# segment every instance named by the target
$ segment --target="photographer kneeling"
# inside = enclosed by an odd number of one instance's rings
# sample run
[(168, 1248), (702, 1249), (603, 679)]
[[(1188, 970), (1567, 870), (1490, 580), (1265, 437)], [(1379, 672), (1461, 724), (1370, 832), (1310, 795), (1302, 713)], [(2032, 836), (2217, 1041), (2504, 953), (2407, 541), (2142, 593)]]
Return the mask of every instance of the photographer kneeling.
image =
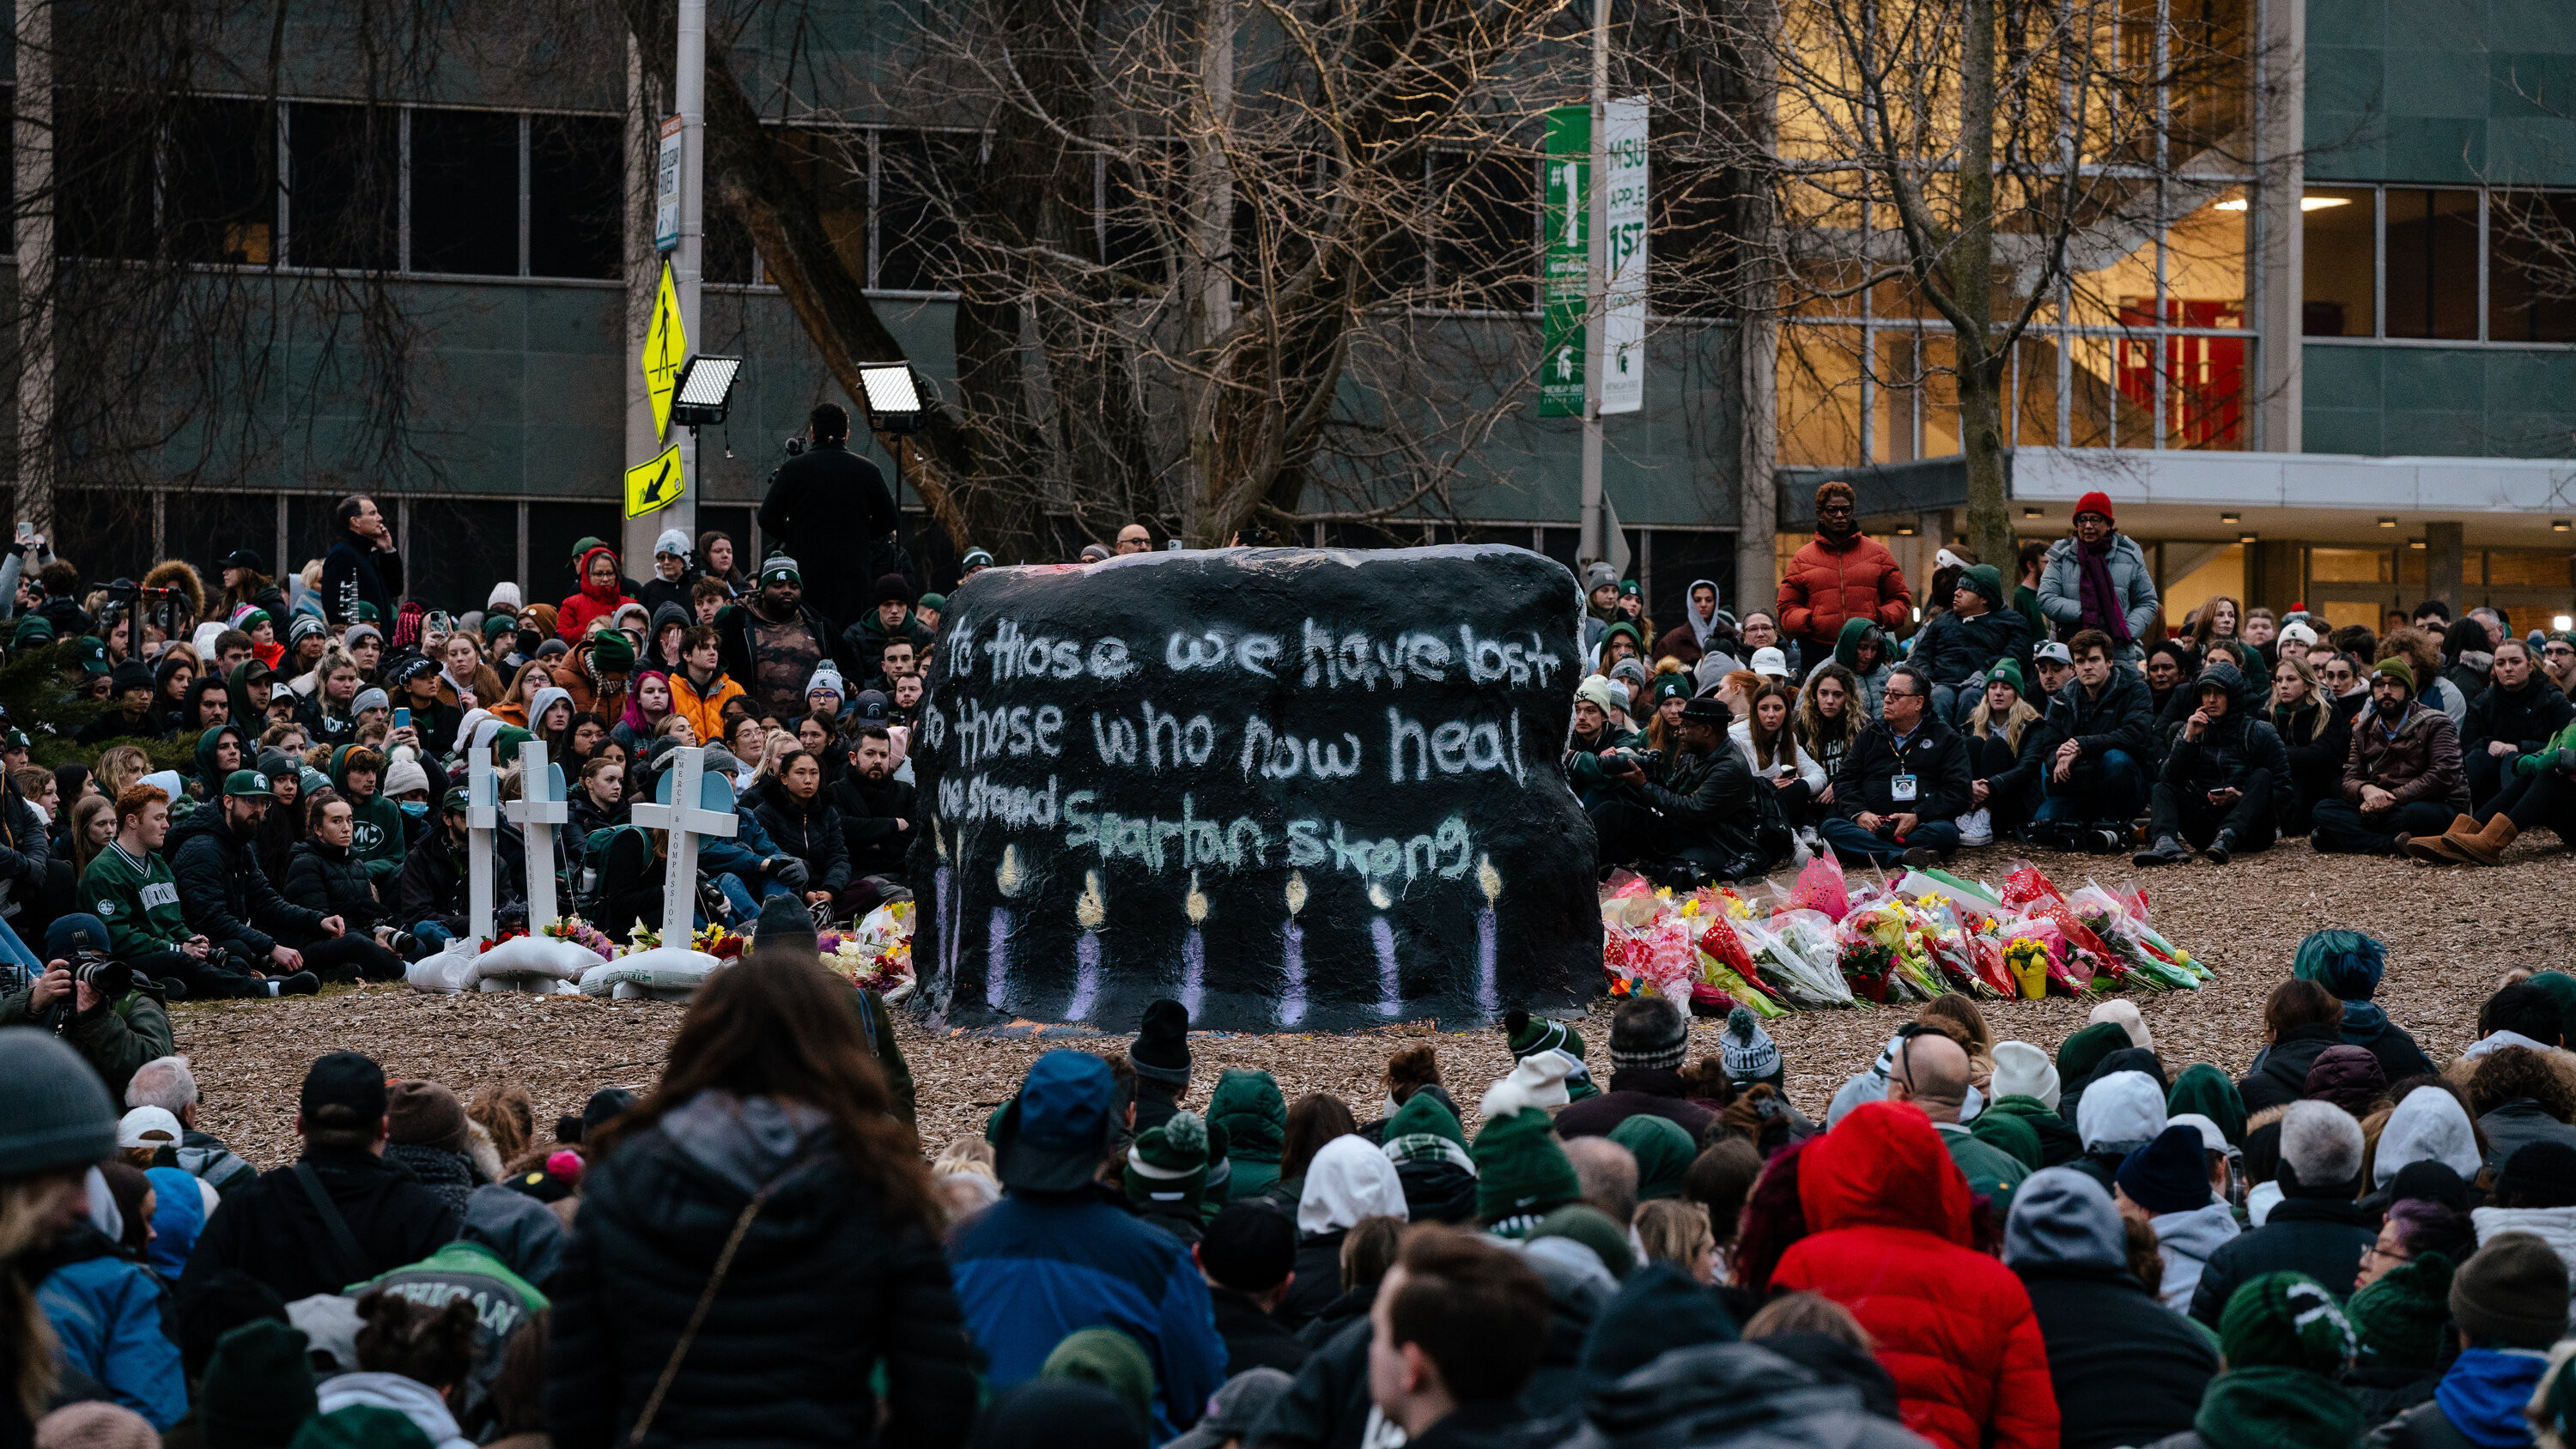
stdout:
[(49, 1031), (71, 1044), (100, 1075), (112, 1095), (121, 1098), (128, 1082), (144, 1064), (174, 1052), (173, 1032), (158, 991), (147, 977), (108, 955), (110, 934), (95, 915), (74, 914), (56, 918), (45, 937), (46, 970), (29, 987), (0, 998), (0, 1027), (26, 1025)]
[(1919, 867), (1949, 856), (1962, 842), (1955, 818), (1970, 809), (1972, 783), (1964, 741), (1946, 724), (1930, 715), (1931, 678), (1920, 666), (1905, 664), (1894, 667), (1881, 694), (1881, 715), (1861, 729), (1832, 784), (1834, 811), (1818, 831), (1843, 861)]
[(1685, 702), (1677, 732), (1678, 755), (1668, 763), (1654, 752), (1620, 748), (1602, 752), (1598, 762), (1611, 790), (1591, 811), (1599, 839), (1599, 858), (1605, 863), (1630, 864), (1660, 883), (1687, 890), (1709, 881), (1733, 881), (1766, 871), (1787, 854), (1790, 840), (1784, 816), (1726, 735), (1733, 713), (1717, 699), (1704, 697)]

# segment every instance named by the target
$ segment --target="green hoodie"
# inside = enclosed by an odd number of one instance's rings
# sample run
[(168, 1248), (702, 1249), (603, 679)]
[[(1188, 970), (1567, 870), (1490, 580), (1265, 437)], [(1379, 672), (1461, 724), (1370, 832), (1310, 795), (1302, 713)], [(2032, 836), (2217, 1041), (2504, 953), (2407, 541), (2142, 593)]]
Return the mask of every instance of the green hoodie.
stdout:
[(1208, 1116), (1211, 1126), (1220, 1130), (1227, 1144), (1230, 1169), (1226, 1192), (1229, 1201), (1257, 1197), (1277, 1180), (1284, 1141), (1286, 1106), (1280, 1089), (1270, 1073), (1240, 1069), (1226, 1069), (1211, 1095)]
[[(196, 738), (194, 749), (197, 770), (194, 785), (202, 800), (217, 800), (221, 798), (226, 774), (215, 762), (215, 752), (225, 734), (231, 734), (241, 749), (240, 769), (255, 766), (254, 749), (250, 741), (255, 738), (236, 723), (228, 722), (202, 731)], [(173, 801), (174, 824), (179, 813), (178, 802)]]
[(2035, 1145), (2036, 1159), (2023, 1159), (2032, 1170), (2064, 1165), (2083, 1155), (2080, 1139), (2074, 1127), (2038, 1097), (2016, 1094), (1999, 1098), (1988, 1104), (1969, 1128), (1973, 1136), (2020, 1157), (2021, 1128), (2027, 1128)]
[(330, 759), (332, 785), (353, 808), (353, 853), (362, 862), (371, 879), (379, 881), (398, 876), (407, 855), (408, 840), (399, 806), (383, 792), (384, 772), (379, 770), (375, 792), (362, 801), (347, 784), (347, 760), (360, 746), (344, 745), (334, 751)]
[[(1834, 660), (1853, 672), (1867, 697), (1866, 717), (1875, 718), (1880, 714), (1883, 689), (1894, 665), (1894, 651), (1884, 632), (1868, 618), (1846, 619), (1838, 635), (1834, 650)], [(1875, 670), (1863, 672), (1858, 663), (1859, 645), (1865, 637), (1872, 634), (1879, 635), (1879, 659)]]
[(2526, 777), (2538, 775), (2556, 766), (2561, 750), (2576, 749), (2576, 720), (2572, 722), (2551, 738), (2541, 751), (2516, 757), (2512, 765), (2516, 773)]
[(2247, 1113), (2244, 1101), (2234, 1081), (2222, 1069), (2200, 1062), (2181, 1072), (2168, 1092), (2168, 1116), (2192, 1113), (2203, 1115), (2215, 1123), (2232, 1146), (2242, 1147)]
[(2308, 1370), (2285, 1367), (2252, 1367), (2223, 1373), (2209, 1383), (2193, 1427), (2210, 1449), (2348, 1449), (2358, 1441), (2362, 1427), (2356, 1404), (2333, 1380)]

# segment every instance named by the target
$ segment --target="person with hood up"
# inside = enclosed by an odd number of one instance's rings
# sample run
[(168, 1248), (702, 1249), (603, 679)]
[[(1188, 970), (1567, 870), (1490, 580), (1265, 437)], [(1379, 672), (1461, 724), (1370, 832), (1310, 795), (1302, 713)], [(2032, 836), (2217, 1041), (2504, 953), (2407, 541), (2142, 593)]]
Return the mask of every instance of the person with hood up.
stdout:
[(1862, 721), (1874, 720), (1881, 714), (1884, 687), (1898, 660), (1885, 632), (1873, 621), (1853, 618), (1844, 624), (1829, 653), (1823, 654), (1807, 670), (1802, 691), (1829, 665), (1838, 665), (1850, 673), (1857, 691), (1852, 706)]
[(2353, 1402), (2336, 1383), (2354, 1360), (2358, 1340), (2336, 1297), (2307, 1275), (2287, 1271), (2267, 1274), (2245, 1284), (2228, 1303), (2216, 1326), (2225, 1370), (2212, 1381), (2189, 1430), (2154, 1441), (2146, 1449), (2351, 1449), (2363, 1427)]
[(52, 1327), (61, 1364), (94, 1381), (114, 1402), (143, 1415), (158, 1430), (167, 1430), (187, 1412), (188, 1404), (179, 1351), (163, 1325), (169, 1312), (166, 1286), (142, 1263), (150, 1237), (155, 1187), (143, 1171), (119, 1160), (97, 1168), (87, 1216), (41, 1250), (21, 1256), (13, 1267), (35, 1290), (36, 1303)]
[(2150, 791), (2149, 847), (2135, 856), (2137, 866), (2176, 864), (2187, 859), (2186, 842), (2214, 865), (2225, 865), (2235, 852), (2261, 852), (2275, 842), (2277, 823), (2291, 802), (2291, 778), (2285, 749), (2272, 725), (2252, 710), (2242, 674), (2224, 662), (2211, 664), (2194, 683), (2200, 707), (2183, 720), (2169, 747), (2160, 778)]
[(2531, 1421), (2524, 1412), (2549, 1365), (2548, 1351), (2566, 1331), (2569, 1295), (2562, 1265), (2548, 1244), (2526, 1233), (2507, 1232), (2481, 1239), (2478, 1251), (2457, 1269), (2447, 1293), (2459, 1354), (2444, 1374), (2432, 1400), (2381, 1427), (2369, 1437), (2373, 1449), (2489, 1449), (2531, 1443)]
[(1923, 1114), (1899, 1103), (1865, 1102), (1800, 1155), (1797, 1192), (1808, 1234), (1790, 1246), (1770, 1275), (1771, 1288), (1813, 1291), (1848, 1308), (1871, 1335), (1880, 1361), (1895, 1379), (1905, 1426), (1948, 1449), (2056, 1445), (2060, 1434), (2059, 1410), (2049, 1378), (2047, 1350), (2028, 1292), (2009, 1269), (1974, 1248), (1969, 1187)]
[[(2195, 1124), (2175, 1123), (2124, 1159), (2116, 1175), (2115, 1197), (2123, 1213), (2146, 1223), (2153, 1230), (2164, 1267), (2158, 1294), (2165, 1306), (2178, 1314), (2186, 1311), (2210, 1255), (2241, 1234), (2230, 1206), (2213, 1189), (2206, 1134)], [(2218, 1174), (2224, 1179), (2223, 1139)]]
[[(1476, 1215), (1477, 1173), (1459, 1121), (1443, 1092), (1419, 1091), (1385, 1123), (1381, 1149), (1396, 1169), (1410, 1222), (1472, 1223)], [(1631, 1121), (1664, 1122), (1660, 1117), (1639, 1117)]]
[(2319, 1054), (2302, 1086), (2302, 1098), (2331, 1101), (2360, 1120), (2387, 1105), (2387, 1079), (2376, 1058), (2365, 1049), (2337, 1043)]
[(1340, 1294), (1339, 1266), (1343, 1244), (1350, 1230), (1365, 1217), (1408, 1217), (1403, 1186), (1396, 1166), (1383, 1149), (1354, 1133), (1328, 1141), (1308, 1166), (1297, 1207), (1298, 1244), (1292, 1285), (1274, 1314), (1291, 1332), (1303, 1326)]
[(2210, 1121), (2220, 1132), (2230, 1152), (2243, 1148), (2248, 1112), (2235, 1082), (2222, 1070), (2208, 1063), (2195, 1063), (2176, 1076), (2166, 1095), (2169, 1120), (2192, 1114)]
[(1139, 1342), (1156, 1369), (1155, 1440), (1160, 1443), (1193, 1420), (1223, 1379), (1224, 1343), (1214, 1330), (1207, 1284), (1178, 1241), (1124, 1212), (1101, 1191), (1096, 1175), (1126, 1114), (1107, 1063), (1095, 1054), (1059, 1049), (1041, 1055), (996, 1124), (998, 1167), (1008, 1195), (963, 1226), (946, 1254), (967, 1327), (988, 1361), (987, 1380), (998, 1391), (1037, 1376), (1051, 1350), (1069, 1334), (1088, 1327), (1113, 1327)]
[(2062, 1449), (2115, 1449), (2187, 1430), (2220, 1361), (2207, 1336), (2156, 1299), (2132, 1272), (2121, 1211), (2092, 1178), (2067, 1168), (2051, 1168), (2032, 1175), (2019, 1189), (2005, 1227), (2002, 1261), (2023, 1281), (2045, 1343), (2050, 1379), (2061, 1417)]
[(2106, 493), (2092, 490), (2078, 499), (2070, 537), (2050, 545), (2041, 573), (2036, 602), (2064, 643), (2083, 630), (2105, 632), (2117, 661), (2133, 663), (2140, 658), (2161, 604), (2145, 554), (2135, 540), (2116, 531), (2115, 515)]
[(2307, 1076), (2319, 1056), (2342, 1041), (2342, 1004), (2317, 980), (2296, 978), (2276, 985), (2265, 999), (2264, 1014), (2266, 1045), (2257, 1055), (2254, 1069), (2237, 1084), (2248, 1113), (2289, 1105), (2304, 1096)]
[(2237, 1291), (2268, 1274), (2291, 1272), (2324, 1284), (2339, 1302), (2352, 1291), (2363, 1252), (2376, 1238), (2354, 1201), (2363, 1148), (2361, 1127), (2348, 1113), (2326, 1101), (2303, 1101), (2291, 1105), (2281, 1121), (2280, 1158), (2275, 1180), (2283, 1196), (2257, 1228), (2219, 1247), (2207, 1259), (2190, 1305), (2191, 1317), (2216, 1327)]
[(2167, 1129), (2166, 1087), (2145, 1071), (2107, 1069), (2088, 1086), (2077, 1106), (2076, 1123), (2084, 1154), (2068, 1165), (2090, 1176), (2108, 1192), (2116, 1186), (2118, 1170), (2131, 1154), (2151, 1143)]
[(637, 603), (622, 590), (620, 561), (615, 551), (602, 543), (583, 551), (576, 566), (579, 589), (557, 606), (557, 633), (569, 644), (577, 646), (589, 636), (591, 624), (611, 618), (619, 609)]
[(2343, 1004), (2339, 1030), (2342, 1042), (2368, 1049), (2379, 1059), (2388, 1082), (2396, 1082), (2414, 1076), (2435, 1074), (2436, 1067), (2410, 1034), (2394, 1024), (2372, 999), (2385, 970), (2385, 949), (2377, 939), (2356, 931), (2333, 929), (2314, 932), (2302, 940), (2293, 957), (2293, 978), (2315, 981)]
[(1999, 572), (1993, 565), (1979, 564), (1962, 571), (1950, 600), (1951, 607), (1928, 622), (1914, 643), (1908, 659), (1927, 668), (1932, 676), (1934, 717), (1949, 722), (1961, 722), (1978, 701), (1984, 679), (1998, 662), (2008, 660), (2019, 670), (2027, 670), (2031, 646), (2026, 619), (2006, 605)]
[(235, 724), (228, 722), (204, 731), (198, 736), (194, 746), (196, 773), (188, 782), (188, 793), (197, 801), (213, 801), (221, 798), (225, 782), (233, 772), (250, 767), (249, 742), (253, 735)]
[(664, 605), (677, 605), (684, 620), (694, 617), (691, 592), (699, 574), (695, 565), (688, 535), (680, 529), (666, 529), (657, 537), (654, 547), (654, 577), (644, 581), (635, 598), (658, 619)]
[(2483, 1165), (2475, 1128), (2456, 1095), (2440, 1086), (2419, 1086), (2399, 1100), (2381, 1129), (2373, 1150), (2371, 1186), (2374, 1193), (2390, 1189), (2407, 1165), (2437, 1162), (2464, 1180), (2474, 1179)]
[(1711, 649), (1711, 639), (1720, 634), (1720, 593), (1714, 581), (1694, 578), (1686, 588), (1686, 603), (1681, 622), (1665, 632), (1656, 642), (1655, 651), (1658, 658), (1669, 656), (1679, 660), (1687, 669), (1695, 667)]
[(2313, 844), (2321, 852), (2396, 854), (2405, 852), (2410, 840), (2467, 831), (2459, 820), (2471, 803), (2455, 727), (2448, 715), (2415, 699), (2416, 677), (2407, 660), (2394, 656), (2377, 661), (2369, 677), (2370, 704), (2352, 723), (2353, 743), (2337, 796), (2319, 801), (2313, 812)]
[(2067, 643), (2075, 678), (2048, 702), (2029, 749), (2042, 763), (2043, 800), (2032, 826), (2045, 840), (2102, 854), (2117, 849), (2128, 839), (2129, 823), (2149, 800), (2150, 772), (2158, 755), (2152, 706), (2144, 676), (2117, 661), (2115, 640), (2100, 630), (2086, 629)]
[(1229, 1200), (1237, 1201), (1259, 1196), (1278, 1178), (1287, 1107), (1275, 1079), (1268, 1072), (1235, 1068), (1224, 1071), (1211, 1095), (1207, 1116), (1212, 1129), (1224, 1135), (1230, 1168), (1226, 1185)]
[(1860, 620), (1893, 631), (1910, 622), (1914, 602), (1900, 566), (1885, 546), (1863, 534), (1858, 525), (1855, 491), (1848, 482), (1829, 480), (1818, 487), (1814, 499), (1816, 535), (1797, 551), (1784, 573), (1777, 596), (1779, 625), (1808, 658), (1818, 658), (1836, 647), (1848, 620)]

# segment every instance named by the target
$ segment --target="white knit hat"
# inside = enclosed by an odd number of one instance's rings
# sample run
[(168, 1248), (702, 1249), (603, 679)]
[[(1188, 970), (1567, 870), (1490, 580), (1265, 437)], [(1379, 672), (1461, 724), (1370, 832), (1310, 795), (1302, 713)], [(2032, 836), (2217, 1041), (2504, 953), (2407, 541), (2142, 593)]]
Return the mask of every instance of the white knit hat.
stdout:
[(1479, 1112), (1487, 1122), (1514, 1114), (1525, 1107), (1553, 1108), (1565, 1106), (1569, 1099), (1564, 1082), (1571, 1069), (1572, 1061), (1556, 1051), (1541, 1051), (1518, 1060), (1510, 1073), (1490, 1086), (1480, 1102)]
[(2132, 1047), (2153, 1051), (2154, 1047), (2153, 1039), (2134, 1002), (2126, 998), (2114, 997), (2095, 1006), (2089, 1016), (2090, 1023), (2114, 1022), (2121, 1026), (2128, 1036)]
[(1996, 1098), (2018, 1095), (2036, 1099), (2052, 1110), (2058, 1109), (2061, 1098), (2061, 1077), (2046, 1051), (2036, 1046), (2022, 1041), (2006, 1041), (1995, 1045), (1991, 1087)]

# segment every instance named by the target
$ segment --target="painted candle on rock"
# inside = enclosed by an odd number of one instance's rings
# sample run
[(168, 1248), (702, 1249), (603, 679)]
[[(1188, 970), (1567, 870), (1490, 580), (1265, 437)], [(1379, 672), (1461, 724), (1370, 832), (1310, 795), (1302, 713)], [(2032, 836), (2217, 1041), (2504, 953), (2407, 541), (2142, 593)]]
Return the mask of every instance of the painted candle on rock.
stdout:
[(1066, 1020), (1085, 1021), (1090, 1019), (1099, 995), (1102, 964), (1100, 931), (1105, 922), (1105, 905), (1098, 871), (1086, 872), (1084, 889), (1076, 904), (1076, 918), (1083, 931), (1076, 944), (1076, 974), (1074, 991), (1066, 1006)]
[(1368, 889), (1369, 900), (1379, 913), (1370, 918), (1370, 932), (1379, 969), (1379, 1015), (1391, 1017), (1398, 1015), (1402, 1008), (1401, 978), (1392, 926), (1384, 913), (1392, 908), (1393, 900), (1382, 883), (1372, 883)]
[[(1006, 905), (997, 904), (991, 909), (987, 963), (987, 1003), (996, 1012), (1005, 1011), (1009, 992), (1009, 943), (1014, 923), (1013, 915)], [(996, 888), (1005, 900), (1018, 895), (1025, 881), (1016, 846), (1006, 845), (996, 875)]]
[(1195, 1019), (1203, 1003), (1205, 991), (1205, 954), (1202, 927), (1209, 913), (1209, 900), (1201, 889), (1197, 873), (1193, 871), (1184, 905), (1189, 924), (1182, 946), (1182, 977), (1179, 999), (1186, 1011)]
[(1500, 1009), (1496, 969), (1496, 924), (1495, 905), (1501, 890), (1501, 881), (1488, 856), (1479, 858), (1476, 880), (1488, 904), (1477, 916), (1478, 961), (1476, 998), (1480, 1012), (1488, 1016), (1496, 1015)]
[(1302, 873), (1292, 871), (1285, 888), (1287, 915), (1282, 927), (1282, 990), (1279, 1018), (1281, 1026), (1293, 1028), (1302, 1024), (1307, 1004), (1303, 936), (1297, 917), (1307, 902), (1307, 888)]

